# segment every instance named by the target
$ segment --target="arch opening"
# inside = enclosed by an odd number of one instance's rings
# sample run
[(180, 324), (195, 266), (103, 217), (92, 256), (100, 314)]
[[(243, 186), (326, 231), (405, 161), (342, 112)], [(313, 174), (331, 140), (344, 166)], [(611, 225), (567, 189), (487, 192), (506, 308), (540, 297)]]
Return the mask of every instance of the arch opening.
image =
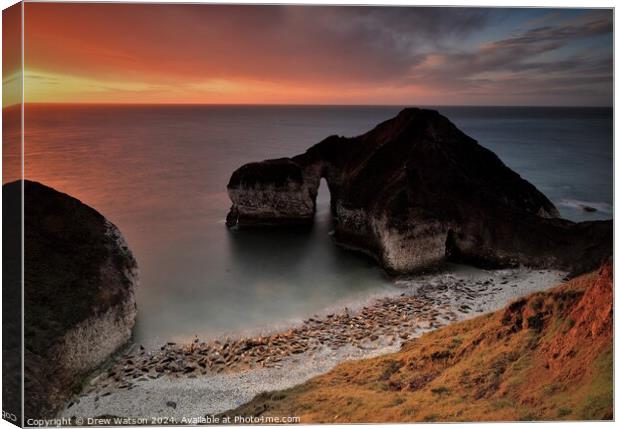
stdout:
[(333, 227), (333, 218), (331, 210), (331, 194), (327, 182), (325, 178), (321, 178), (320, 180), (316, 198), (316, 207), (314, 219), (314, 224), (321, 229), (325, 229), (328, 233)]

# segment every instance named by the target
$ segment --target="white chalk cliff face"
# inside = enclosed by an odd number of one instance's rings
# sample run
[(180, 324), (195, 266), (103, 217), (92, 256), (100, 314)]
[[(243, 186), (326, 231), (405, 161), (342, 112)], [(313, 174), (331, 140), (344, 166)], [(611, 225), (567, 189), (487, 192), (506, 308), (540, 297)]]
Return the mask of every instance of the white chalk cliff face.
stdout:
[[(59, 340), (50, 353), (67, 372), (74, 373), (86, 373), (97, 367), (122, 346), (128, 342), (131, 337), (137, 314), (137, 309), (134, 290), (138, 283), (138, 274), (137, 267), (131, 263), (133, 256), (118, 228), (113, 224), (106, 220), (105, 225), (106, 229), (104, 245), (109, 252), (108, 260), (100, 266), (100, 287), (104, 295), (119, 285), (119, 274), (123, 277), (122, 282), (126, 282), (129, 286), (125, 292), (124, 297), (108, 307), (106, 303), (92, 302), (94, 312), (88, 317), (69, 329)], [(118, 258), (131, 262), (120, 268), (122, 272), (118, 273), (119, 267), (112, 258)]]
[[(233, 175), (229, 189), (230, 198), (234, 201), (234, 206), (227, 218), (227, 224), (234, 225), (241, 223), (245, 225), (258, 224), (282, 224), (287, 223), (296, 224), (312, 222), (315, 212), (318, 186), (306, 179), (301, 167), (289, 159), (279, 159), (256, 163), (246, 164)], [(260, 180), (245, 181), (246, 177), (260, 178)]]
[[(84, 376), (100, 365), (130, 339), (136, 316), (135, 289), (138, 283), (137, 265), (132, 253), (119, 230), (96, 211), (72, 197), (36, 182), (24, 181), (24, 208), (25, 212), (24, 259), (25, 377), (24, 389), (27, 399), (24, 412), (26, 418), (43, 418), (53, 416), (81, 384)], [(18, 197), (21, 190), (21, 182), (14, 182), (3, 186), (4, 195)]]
[(409, 108), (363, 135), (352, 138), (331, 136), (296, 157), (247, 164), (234, 172), (228, 185), (228, 193), (233, 204), (227, 220), (229, 226), (240, 227), (251, 225), (286, 225), (312, 222), (320, 178), (325, 178), (331, 195), (331, 207), (335, 222), (334, 240), (339, 244), (371, 254), (387, 270), (394, 273), (412, 272), (449, 259), (486, 266), (512, 266), (521, 264), (572, 270), (575, 274), (596, 267), (611, 253), (611, 221), (575, 224), (561, 219), (555, 206), (531, 184), (509, 168), (494, 154), (463, 133), (445, 117), (432, 110)]

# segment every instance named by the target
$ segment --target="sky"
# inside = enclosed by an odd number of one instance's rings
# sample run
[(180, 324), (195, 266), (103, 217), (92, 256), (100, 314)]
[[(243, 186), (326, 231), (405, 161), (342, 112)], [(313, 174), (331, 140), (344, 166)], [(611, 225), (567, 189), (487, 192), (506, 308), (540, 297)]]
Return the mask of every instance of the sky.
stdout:
[[(303, 104), (464, 105), (612, 105), (613, 24), (611, 10), (471, 8), (440, 8), (212, 5), (25, 3), (25, 96), (26, 102), (127, 103)], [(5, 82), (12, 73), (4, 72)]]

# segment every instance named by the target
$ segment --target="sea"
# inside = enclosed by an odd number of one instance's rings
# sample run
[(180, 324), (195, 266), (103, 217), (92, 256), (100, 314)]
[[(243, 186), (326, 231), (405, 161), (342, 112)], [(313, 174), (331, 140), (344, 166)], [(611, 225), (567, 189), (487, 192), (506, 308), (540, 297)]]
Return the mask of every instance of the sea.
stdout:
[[(353, 106), (53, 105), (27, 105), (24, 118), (25, 176), (76, 197), (99, 211), (122, 230), (138, 262), (141, 280), (137, 289), (138, 318), (134, 335), (136, 342), (151, 346), (168, 341), (186, 341), (270, 330), (321, 313), (394, 291), (394, 286), (381, 269), (367, 257), (338, 248), (330, 240), (329, 194), (324, 183), (320, 186), (315, 226), (305, 231), (263, 229), (230, 231), (223, 222), (231, 204), (225, 189), (232, 172), (244, 163), (298, 154), (330, 135), (358, 136), (400, 112), (401, 106)], [(433, 107), (485, 147), (495, 152), (504, 162), (553, 200), (563, 217), (575, 221), (610, 219), (613, 215), (613, 117), (611, 108), (525, 107)], [(4, 182), (20, 175), (5, 166)], [(597, 211), (584, 211), (584, 205)]]

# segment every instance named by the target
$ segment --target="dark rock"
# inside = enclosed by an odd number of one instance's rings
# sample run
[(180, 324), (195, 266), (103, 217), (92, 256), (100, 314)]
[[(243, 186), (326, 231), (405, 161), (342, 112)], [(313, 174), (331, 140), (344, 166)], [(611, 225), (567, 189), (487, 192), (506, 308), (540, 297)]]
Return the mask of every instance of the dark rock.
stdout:
[(537, 331), (541, 331), (544, 325), (544, 315), (541, 313), (537, 313), (533, 316), (531, 316), (527, 318), (527, 325), (528, 329), (536, 330)]
[[(25, 348), (24, 356), (25, 376), (25, 418), (46, 418), (54, 416), (67, 399), (80, 388), (85, 376), (129, 340), (136, 316), (134, 289), (137, 284), (137, 266), (134, 258), (118, 229), (98, 212), (72, 197), (36, 182), (24, 181), (24, 255), (24, 290)], [(3, 184), (3, 199), (19, 201), (22, 181)]]
[(354, 138), (331, 136), (296, 157), (247, 164), (233, 173), (227, 189), (233, 204), (227, 220), (229, 226), (310, 222), (313, 216), (317, 191), (321, 177), (326, 179), (331, 196), (331, 209), (335, 219), (334, 238), (338, 244), (373, 255), (389, 272), (399, 273), (415, 271), (447, 259), (488, 267), (524, 265), (567, 269), (576, 273), (595, 268), (611, 253), (612, 221), (576, 223), (560, 219), (556, 207), (531, 184), (509, 168), (493, 153), (459, 130), (446, 118), (433, 110), (409, 108), (365, 134)]

